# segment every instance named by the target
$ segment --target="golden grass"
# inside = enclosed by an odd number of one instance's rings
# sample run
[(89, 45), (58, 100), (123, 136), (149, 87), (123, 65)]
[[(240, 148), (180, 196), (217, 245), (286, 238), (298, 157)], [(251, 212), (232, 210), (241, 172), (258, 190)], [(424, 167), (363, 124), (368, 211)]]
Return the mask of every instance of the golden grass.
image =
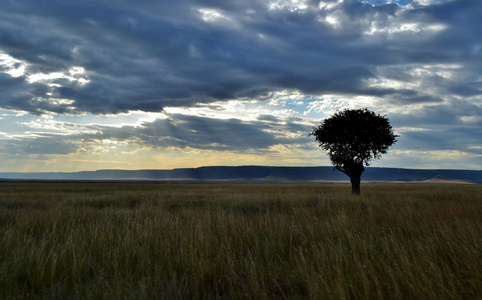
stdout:
[(141, 299), (164, 298), (168, 299), (217, 298), (233, 299), (256, 298), (361, 299), (482, 299), (482, 185), (362, 185), (362, 197), (351, 196), (349, 185), (215, 185), (88, 183), (2, 183), (0, 187), (0, 299), (31, 298), (107, 299), (124, 298)]

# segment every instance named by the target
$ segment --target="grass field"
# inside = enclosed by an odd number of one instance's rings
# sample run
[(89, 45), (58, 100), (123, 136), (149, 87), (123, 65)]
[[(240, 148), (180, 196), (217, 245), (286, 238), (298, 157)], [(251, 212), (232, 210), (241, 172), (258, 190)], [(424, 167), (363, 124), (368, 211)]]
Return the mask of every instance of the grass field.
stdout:
[(482, 299), (482, 185), (362, 185), (362, 196), (351, 196), (349, 185), (241, 185), (78, 183), (0, 183), (0, 299), (7, 299), (190, 299), (297, 298), (320, 299)]

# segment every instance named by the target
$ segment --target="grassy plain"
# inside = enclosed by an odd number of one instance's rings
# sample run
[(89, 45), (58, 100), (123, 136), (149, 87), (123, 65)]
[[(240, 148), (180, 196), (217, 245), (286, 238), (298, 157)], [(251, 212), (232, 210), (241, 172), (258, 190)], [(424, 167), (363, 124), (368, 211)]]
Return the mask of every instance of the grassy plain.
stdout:
[(68, 299), (196, 299), (289, 298), (328, 299), (482, 299), (482, 185), (362, 185), (362, 196), (350, 196), (350, 185), (240, 185), (80, 183), (0, 183), (0, 299), (43, 299), (63, 298)]

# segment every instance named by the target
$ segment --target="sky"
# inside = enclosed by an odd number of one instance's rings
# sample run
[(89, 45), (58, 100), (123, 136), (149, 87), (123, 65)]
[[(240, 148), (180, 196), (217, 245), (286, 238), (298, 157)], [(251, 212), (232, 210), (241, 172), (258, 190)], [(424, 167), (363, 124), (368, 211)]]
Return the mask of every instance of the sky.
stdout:
[(0, 172), (43, 172), (109, 169), (165, 169), (206, 166), (266, 165), (275, 166), (330, 166), (329, 158), (308, 135), (320, 121), (341, 109), (366, 108), (388, 117), (399, 139), (381, 159), (373, 162), (372, 166), (410, 168), (482, 169), (482, 0), (235, 0), (231, 1), (209, 0), (2, 0), (0, 4)]

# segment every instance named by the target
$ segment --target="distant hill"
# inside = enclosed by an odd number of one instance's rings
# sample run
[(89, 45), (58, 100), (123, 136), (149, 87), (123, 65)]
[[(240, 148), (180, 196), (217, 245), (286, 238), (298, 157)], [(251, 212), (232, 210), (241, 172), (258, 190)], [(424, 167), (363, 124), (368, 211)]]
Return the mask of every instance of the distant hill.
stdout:
[[(211, 167), (189, 168), (166, 170), (105, 170), (74, 172), (44, 172), (30, 173), (8, 172), (0, 173), (0, 179), (7, 180), (129, 180), (180, 181), (239, 182), (319, 182), (323, 181), (332, 182), (349, 180), (346, 175), (338, 171), (334, 171), (332, 167), (280, 167), (258, 166), (239, 166), (235, 167), (219, 166)], [(458, 170), (438, 169), (430, 170), (422, 169), (376, 168), (369, 167), (362, 175), (362, 181), (389, 182), (454, 181), (482, 184), (482, 170)]]

